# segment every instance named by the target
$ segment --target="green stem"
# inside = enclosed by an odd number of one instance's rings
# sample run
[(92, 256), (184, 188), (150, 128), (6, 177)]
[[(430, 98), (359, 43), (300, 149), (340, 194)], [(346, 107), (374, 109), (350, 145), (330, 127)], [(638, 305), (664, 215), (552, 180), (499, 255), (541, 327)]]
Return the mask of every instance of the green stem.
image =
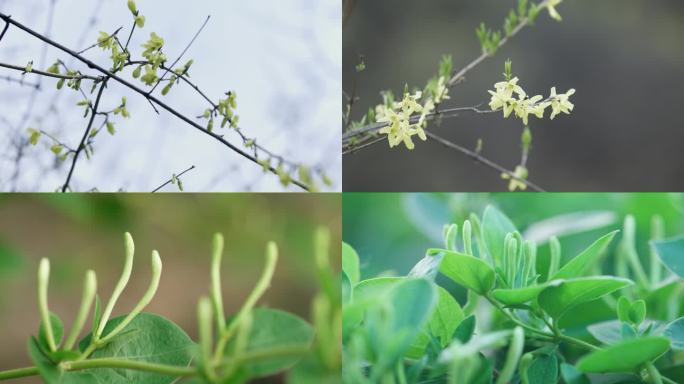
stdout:
[(221, 361), (220, 365), (233, 364), (243, 364), (249, 362), (254, 362), (279, 357), (296, 357), (304, 355), (310, 351), (310, 347), (291, 347), (278, 347), (264, 350), (260, 350), (249, 352), (245, 352), (237, 356), (227, 358)]
[(0, 371), (0, 380), (6, 380), (38, 375), (38, 371), (37, 367), (27, 367), (25, 368), (21, 368), (3, 371)]
[(564, 335), (558, 331), (556, 334), (546, 332), (530, 326), (522, 322), (516, 318), (499, 303), (487, 295), (485, 297), (489, 302), (503, 313), (516, 324), (531, 332), (543, 337), (553, 340), (561, 340), (581, 347), (592, 351), (600, 349), (599, 347), (570, 336)]
[(649, 376), (649, 382), (653, 384), (663, 384), (663, 381), (659, 371), (658, 370), (651, 362), (647, 362), (645, 366)]
[[(163, 375), (179, 377), (186, 377), (193, 376), (197, 374), (196, 368), (190, 367), (184, 367), (138, 361), (119, 358), (96, 358), (87, 360), (75, 361), (70, 361), (61, 363), (62, 370), (71, 371), (75, 371), (88, 369), (107, 368), (115, 368), (149, 372)], [(222, 361), (220, 365), (231, 364), (242, 364), (250, 362), (255, 362), (278, 357), (299, 357), (304, 355), (311, 351), (309, 347), (281, 347), (252, 352), (246, 352), (236, 358), (230, 358)], [(6, 380), (24, 377), (39, 375), (39, 370), (35, 367), (27, 367), (23, 368), (15, 369), (4, 371), (0, 371), (0, 380)]]
[(219, 233), (215, 233), (213, 241), (211, 271), (211, 298), (213, 305), (217, 324), (217, 328), (220, 332), (226, 325), (223, 305), (221, 285), (220, 270), (224, 241), (223, 236)]
[(214, 361), (215, 364), (222, 360), (223, 356), (224, 350), (228, 342), (238, 329), (244, 319), (251, 311), (259, 299), (269, 287), (275, 270), (278, 256), (277, 248), (274, 242), (268, 242), (267, 247), (266, 264), (261, 276), (254, 289), (249, 296), (238, 313), (227, 328), (220, 330), (220, 336), (215, 350)]
[(182, 377), (191, 376), (196, 374), (196, 369), (192, 367), (183, 367), (124, 359), (116, 358), (96, 358), (87, 360), (66, 362), (62, 363), (62, 368), (68, 371), (75, 371), (87, 369), (102, 368), (112, 368), (129, 369), (154, 373), (170, 376)]

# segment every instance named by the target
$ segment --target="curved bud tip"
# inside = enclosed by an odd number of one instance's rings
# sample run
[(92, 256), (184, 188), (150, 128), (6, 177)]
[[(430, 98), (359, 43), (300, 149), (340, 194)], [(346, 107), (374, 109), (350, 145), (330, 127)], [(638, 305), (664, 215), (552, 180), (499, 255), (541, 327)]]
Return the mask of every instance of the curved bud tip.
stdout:
[(156, 250), (152, 250), (152, 269), (153, 275), (157, 275), (161, 273), (162, 267), (162, 262), (159, 254)]
[(47, 280), (49, 277), (50, 270), (50, 266), (49, 259), (45, 258), (43, 258), (40, 260), (38, 276), (39, 275), (39, 280)]
[(278, 257), (278, 249), (276, 243), (272, 241), (269, 241), (267, 245), (267, 253), (266, 257), (268, 262), (271, 263), (276, 261)]
[(214, 257), (220, 257), (223, 250), (224, 243), (224, 239), (222, 234), (218, 232), (214, 234), (213, 239), (213, 244), (212, 242), (213, 249), (212, 249)]
[(85, 285), (85, 291), (89, 294), (94, 294), (96, 290), (97, 285), (96, 274), (93, 270), (89, 270), (86, 272)]
[(135, 247), (134, 246), (134, 242), (132, 237), (130, 233), (125, 231), (124, 236), (124, 241), (126, 254), (128, 257), (129, 253), (131, 256), (134, 252)]

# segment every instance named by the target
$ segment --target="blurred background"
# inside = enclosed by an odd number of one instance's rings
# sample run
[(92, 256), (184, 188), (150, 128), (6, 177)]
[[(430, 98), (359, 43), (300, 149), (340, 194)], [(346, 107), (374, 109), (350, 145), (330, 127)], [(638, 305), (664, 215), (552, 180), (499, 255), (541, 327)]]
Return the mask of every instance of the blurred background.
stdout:
[[(272, 285), (261, 301), (261, 305), (287, 310), (309, 319), (311, 301), (318, 288), (313, 252), (314, 230), (321, 225), (331, 230), (331, 265), (340, 265), (341, 226), (341, 197), (335, 194), (298, 195), (288, 194), (171, 194), (154, 196), (138, 194), (60, 195), (6, 195), (0, 195), (0, 330), (0, 370), (28, 366), (27, 339), (37, 332), (39, 322), (36, 298), (36, 277), (38, 262), (43, 256), (51, 259), (50, 309), (60, 315), (68, 330), (78, 309), (85, 270), (95, 269), (98, 280), (98, 291), (103, 300), (107, 300), (120, 275), (123, 262), (123, 231), (130, 231), (135, 241), (136, 253), (131, 281), (116, 306), (114, 316), (125, 313), (135, 305), (149, 284), (151, 250), (158, 249), (163, 261), (163, 272), (157, 294), (146, 310), (166, 317), (180, 325), (192, 338), (196, 340), (196, 303), (200, 296), (208, 294), (212, 235), (218, 231), (224, 233), (225, 243), (222, 271), (223, 295), (227, 314), (237, 311), (253, 288), (263, 269), (266, 243), (271, 239), (278, 244), (280, 255)], [(38, 379), (30, 378), (16, 383), (39, 383)]]
[[(153, 31), (165, 39), (164, 51), (171, 61), (184, 49), (209, 14), (212, 19), (179, 63), (192, 59), (191, 78), (211, 99), (216, 100), (230, 90), (236, 91), (240, 124), (245, 134), (273, 152), (293, 161), (321, 168), (333, 181), (332, 190), (341, 190), (340, 133), (336, 116), (340, 116), (341, 12), (338, 0), (178, 1), (140, 0), (137, 7), (147, 19), (144, 28), (136, 31), (131, 44), (135, 55), (140, 55), (139, 47)], [(188, 191), (279, 191), (283, 189), (275, 176), (263, 173), (260, 166), (246, 160), (226, 147), (163, 111), (158, 116), (147, 101), (118, 84), (111, 83), (101, 102), (107, 110), (117, 106), (123, 96), (127, 96), (131, 119), (117, 119), (115, 137), (102, 132), (96, 139), (93, 160), (79, 159), (73, 181), (74, 190), (85, 191), (96, 188), (102, 191), (150, 191), (171, 177), (194, 164), (197, 168), (182, 177)], [(78, 92), (64, 88), (59, 92), (55, 89), (56, 79), (46, 79), (0, 67), (0, 191), (53, 191), (65, 181), (69, 164), (60, 163), (50, 151), (47, 139), (35, 147), (27, 145), (27, 128), (43, 129), (73, 147), (77, 147), (86, 124), (81, 107), (75, 105), (84, 97)], [(73, 49), (79, 50), (97, 42), (98, 31), (112, 32), (121, 26), (127, 35), (132, 18), (124, 0), (0, 0), (0, 10), (26, 25)], [(82, 70), (86, 69), (53, 48), (48, 48), (17, 28), (10, 28), (0, 45), (0, 62), (24, 66), (32, 59), (35, 69), (46, 69), (58, 58)], [(189, 87), (182, 85), (161, 98), (188, 117), (202, 115), (207, 103)], [(103, 65), (112, 62), (101, 49), (92, 49), (85, 56)], [(226, 128), (222, 132), (228, 141), (239, 143), (239, 137)], [(31, 87), (40, 81), (40, 91)], [(124, 77), (132, 80), (128, 70)], [(297, 186), (287, 190), (300, 191)]]
[[(540, 15), (535, 26), (524, 30), (489, 59), (468, 73), (466, 81), (452, 88), (446, 107), (482, 105), (485, 109), (489, 100), (488, 89), (502, 79), (504, 60), (511, 58), (514, 72), (528, 93), (547, 95), (552, 86), (563, 92), (571, 87), (578, 90), (571, 100), (575, 105), (574, 113), (549, 120), (530, 119), (533, 141), (528, 167), (531, 180), (550, 191), (671, 191), (684, 189), (684, 164), (681, 160), (681, 144), (684, 140), (682, 109), (684, 105), (684, 44), (684, 2), (677, 0), (611, 0), (607, 1), (567, 0), (557, 7), (564, 20), (560, 23), (549, 18), (546, 10)], [(422, 88), (437, 71), (438, 61), (443, 54), (452, 54), (455, 69), (462, 68), (481, 53), (475, 30), (482, 21), (492, 28), (500, 28), (509, 10), (518, 3), (513, 0), (434, 0), (425, 2), (386, 0), (358, 1), (343, 31), (343, 88), (350, 93), (356, 80), (356, 94), (361, 98), (354, 108), (354, 118), (359, 119), (368, 108), (381, 102), (380, 91), (388, 89), (401, 94), (405, 83)], [(498, 173), (476, 164), (461, 154), (430, 141), (419, 142), (413, 152), (401, 147), (391, 149), (383, 142), (344, 157), (344, 189), (354, 191), (493, 191), (507, 188)], [(483, 155), (512, 170), (520, 160), (520, 136), (523, 128), (520, 120), (502, 118), (500, 113), (477, 115), (463, 113), (461, 117), (445, 119), (440, 127), (433, 127), (435, 133), (471, 149), (475, 149), (478, 137), (483, 139)], [(357, 76), (354, 69), (360, 54), (365, 56), (366, 70)]]

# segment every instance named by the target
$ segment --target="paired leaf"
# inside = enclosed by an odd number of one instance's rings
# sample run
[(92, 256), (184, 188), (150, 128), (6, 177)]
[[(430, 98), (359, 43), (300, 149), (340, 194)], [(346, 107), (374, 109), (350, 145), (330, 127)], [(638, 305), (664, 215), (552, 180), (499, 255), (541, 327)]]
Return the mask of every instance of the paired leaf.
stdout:
[(536, 299), (541, 292), (546, 288), (548, 284), (533, 285), (521, 288), (501, 289), (496, 289), (492, 291), (492, 296), (498, 301), (508, 306), (520, 305)]
[(440, 271), (445, 275), (457, 283), (481, 295), (485, 294), (493, 288), (495, 280), (495, 273), (491, 266), (481, 259), (476, 257), (463, 254), (458, 252), (454, 252), (441, 249), (429, 249), (427, 254), (436, 254), (441, 253), (444, 255), (440, 266)]
[(451, 341), (454, 333), (464, 317), (461, 307), (454, 297), (447, 291), (444, 288), (437, 286), (438, 298), (437, 304), (429, 321), (413, 343), (410, 350), (407, 354), (408, 357), (419, 359), (423, 354), (432, 337), (437, 338), (441, 347), (447, 346)]
[(618, 231), (614, 231), (598, 239), (587, 248), (567, 263), (561, 268), (550, 278), (547, 280), (576, 278), (581, 276), (592, 266), (596, 263), (614, 237)]
[(662, 263), (675, 274), (681, 278), (684, 278), (684, 236), (665, 240), (651, 242)]
[(525, 372), (526, 376), (526, 380), (525, 384), (541, 384), (556, 383), (558, 380), (558, 361), (556, 356), (552, 354), (541, 354), (535, 358)]
[(667, 327), (664, 332), (664, 336), (670, 339), (673, 349), (684, 350), (684, 317), (680, 317), (670, 323)]
[(360, 276), (359, 257), (355, 250), (349, 244), (342, 242), (342, 268), (343, 272), (347, 274), (351, 282), (352, 286), (360, 282)]
[[(265, 308), (257, 308), (252, 313), (252, 323), (247, 345), (244, 353), (248, 355), (267, 355), (269, 351), (286, 348), (301, 349), (309, 348), (313, 340), (314, 333), (312, 327), (304, 320), (297, 316), (283, 311)], [(291, 367), (300, 360), (301, 356), (295, 355), (293, 356), (279, 356), (263, 358), (247, 363), (243, 366), (246, 378), (254, 378), (272, 375)], [(226, 347), (225, 352), (226, 356), (230, 356), (235, 347), (233, 340)]]
[(568, 311), (577, 305), (597, 299), (605, 295), (633, 284), (633, 282), (627, 279), (608, 276), (598, 276), (596, 277), (587, 277), (553, 282), (540, 293), (538, 297), (539, 304), (549, 315), (555, 319), (559, 319)]
[(664, 337), (645, 337), (625, 341), (591, 353), (582, 358), (577, 364), (577, 367), (580, 371), (588, 373), (601, 373), (632, 372), (639, 368), (642, 364), (654, 360), (666, 352), (670, 346), (670, 341)]
[(508, 217), (500, 211), (492, 206), (487, 206), (483, 214), (482, 227), (482, 236), (487, 253), (491, 258), (491, 259), (496, 261), (496, 265), (500, 265), (503, 257), (504, 247), (504, 241), (507, 234), (517, 231), (515, 227)]
[[(149, 313), (141, 313), (134, 318), (110, 343), (94, 352), (90, 357), (97, 358), (114, 357), (137, 361), (184, 367), (189, 366), (191, 359), (191, 349), (194, 344), (187, 334), (174, 323), (160, 316)], [(139, 383), (154, 384), (167, 384), (175, 381), (174, 377), (147, 372), (130, 370), (107, 368), (100, 368), (89, 371), (96, 380), (92, 381), (113, 384)], [(119, 324), (125, 317), (125, 315), (109, 320), (105, 326), (103, 334), (107, 334)], [(81, 352), (90, 344), (92, 334), (88, 334), (79, 344)]]
[(34, 337), (30, 337), (28, 345), (28, 349), (31, 359), (37, 368), (40, 375), (46, 384), (85, 384), (97, 382), (91, 374), (86, 372), (67, 372), (60, 369), (56, 362), (51, 358), (49, 352), (41, 346), (39, 341)]
[[(588, 332), (595, 338), (604, 344), (610, 345), (618, 343), (624, 339), (623, 329), (623, 323), (618, 320), (610, 320), (589, 325), (587, 328)], [(638, 329), (639, 333), (643, 333), (650, 327), (651, 329), (649, 334), (652, 336), (661, 334), (662, 330), (659, 324), (651, 321), (641, 323)]]

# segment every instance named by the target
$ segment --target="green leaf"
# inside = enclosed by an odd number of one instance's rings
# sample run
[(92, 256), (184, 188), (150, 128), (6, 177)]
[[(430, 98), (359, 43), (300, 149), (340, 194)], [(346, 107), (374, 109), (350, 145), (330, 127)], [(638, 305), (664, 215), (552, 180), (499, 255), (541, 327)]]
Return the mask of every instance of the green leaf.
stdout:
[(357, 284), (360, 280), (360, 276), (359, 257), (355, 250), (349, 244), (342, 242), (342, 270), (346, 273), (350, 280), (353, 285)]
[(618, 231), (614, 231), (601, 237), (578, 255), (572, 259), (556, 272), (556, 274), (548, 280), (560, 279), (568, 279), (582, 276), (590, 267), (594, 265), (603, 253)]
[(452, 335), (452, 339), (458, 340), (462, 343), (467, 343), (471, 338), (473, 336), (476, 325), (476, 319), (475, 315), (470, 315), (463, 320), (458, 326)]
[(341, 277), (342, 281), (342, 303), (346, 304), (347, 303), (351, 301), (353, 297), (353, 293), (351, 283), (349, 278), (347, 274), (343, 272)]
[(352, 302), (345, 305), (343, 309), (343, 335), (347, 335), (360, 324), (367, 309), (385, 300), (385, 296), (390, 289), (397, 283), (405, 279), (401, 277), (380, 277), (361, 281), (352, 288), (352, 294), (353, 298)]
[[(62, 340), (64, 329), (63, 324), (60, 318), (54, 313), (50, 312), (50, 321), (55, 344), (55, 345), (59, 345)], [(45, 332), (45, 326), (41, 320), (39, 331), (38, 341), (39, 341), (41, 347), (48, 351), (49, 351), (49, 346)]]
[(503, 289), (496, 289), (492, 291), (493, 297), (498, 301), (506, 305), (510, 306), (523, 304), (533, 300), (545, 289), (548, 284), (541, 284), (521, 288)]
[[(252, 323), (245, 352), (247, 354), (266, 354), (271, 350), (291, 347), (297, 349), (310, 347), (314, 334), (312, 327), (304, 320), (297, 316), (283, 311), (266, 308), (257, 308), (252, 313)], [(247, 378), (254, 378), (272, 375), (291, 367), (300, 360), (301, 356), (281, 356), (277, 357), (265, 358), (245, 364), (243, 368)], [(227, 357), (235, 349), (234, 340), (228, 343), (225, 350)]]
[(561, 318), (565, 313), (577, 305), (597, 299), (605, 295), (633, 284), (631, 280), (609, 276), (597, 276), (595, 277), (587, 277), (567, 280), (553, 281), (539, 294), (538, 299), (539, 305), (552, 317), (557, 320)]
[[(105, 346), (95, 351), (90, 357), (95, 358), (117, 357), (137, 361), (185, 367), (191, 363), (191, 349), (194, 344), (187, 334), (176, 324), (160, 316), (149, 313), (140, 313), (115, 337)], [(111, 384), (141, 383), (152, 384), (167, 384), (176, 380), (174, 377), (139, 371), (122, 369), (102, 368), (90, 371), (95, 378), (100, 382)], [(108, 320), (104, 330), (104, 336), (112, 330), (124, 319), (125, 315)], [(93, 334), (88, 334), (80, 343), (79, 347), (82, 352), (90, 343)]]
[[(618, 343), (623, 340), (623, 334), (622, 329), (623, 323), (618, 320), (610, 320), (589, 325), (587, 329), (591, 335), (602, 343), (610, 345)], [(645, 332), (649, 327), (654, 328), (649, 335), (656, 335), (661, 332), (660, 324), (650, 321), (646, 322), (641, 324), (638, 329), (639, 333)]]
[(451, 341), (454, 332), (464, 317), (461, 307), (454, 297), (444, 288), (437, 286), (438, 298), (437, 304), (429, 321), (413, 343), (407, 355), (409, 357), (419, 359), (423, 354), (432, 337), (438, 338), (441, 347), (446, 347)]
[(658, 241), (652, 241), (651, 243), (654, 247), (662, 263), (675, 274), (681, 278), (684, 278), (684, 257), (681, 256), (684, 254), (684, 236), (680, 237)]
[(411, 345), (431, 317), (438, 300), (435, 284), (423, 278), (413, 278), (409, 279), (403, 279), (392, 286), (377, 305), (369, 308), (366, 314), (365, 323), (370, 345), (376, 351), (378, 371), (394, 366), (396, 361), (405, 355)]
[(667, 327), (664, 332), (664, 336), (668, 337), (672, 344), (672, 348), (679, 350), (684, 350), (684, 317), (681, 317), (669, 323)]
[(493, 288), (495, 280), (495, 273), (491, 266), (481, 259), (471, 256), (441, 249), (429, 249), (427, 253), (433, 255), (441, 253), (444, 255), (440, 266), (440, 271), (445, 275), (457, 283), (483, 296)]
[(566, 384), (592, 384), (589, 380), (586, 375), (585, 375), (572, 365), (565, 363), (561, 363), (560, 367), (561, 369), (561, 375), (563, 379)]
[(515, 227), (508, 217), (492, 206), (487, 206), (483, 214), (482, 227), (482, 234), (485, 248), (493, 261), (494, 259), (496, 265), (500, 265), (503, 256), (504, 248), (504, 240), (507, 234), (516, 231)]
[(591, 373), (626, 372), (631, 372), (636, 370), (644, 363), (654, 360), (666, 352), (670, 346), (670, 341), (664, 337), (646, 337), (628, 340), (615, 345), (591, 353), (582, 358), (577, 364), (577, 368), (582, 372)]
[(558, 380), (558, 361), (555, 355), (543, 354), (535, 358), (532, 363), (526, 371), (527, 379), (527, 384), (541, 384), (556, 383)]
[(85, 384), (97, 382), (91, 374), (86, 372), (68, 372), (61, 370), (57, 364), (49, 357), (49, 353), (43, 348), (35, 337), (29, 338), (28, 349), (30, 357), (37, 368), (40, 375), (47, 384)]

